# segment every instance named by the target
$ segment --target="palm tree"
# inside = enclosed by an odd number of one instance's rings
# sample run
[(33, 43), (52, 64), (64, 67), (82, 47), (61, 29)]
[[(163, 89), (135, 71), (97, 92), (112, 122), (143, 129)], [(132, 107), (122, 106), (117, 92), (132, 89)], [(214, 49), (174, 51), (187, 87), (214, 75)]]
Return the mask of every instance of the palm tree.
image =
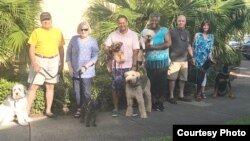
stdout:
[(36, 18), (37, 14), (40, 10), (40, 0), (0, 0), (0, 36), (1, 34), (0, 43), (0, 66), (6, 66), (11, 63), (14, 63), (11, 61), (18, 60), (22, 62), (26, 59), (28, 55), (26, 54), (27, 50), (27, 40), (32, 30), (36, 25)]
[(130, 28), (138, 32), (140, 32), (145, 26), (147, 22), (149, 14), (154, 11), (161, 13), (162, 17), (161, 21), (161, 25), (166, 26), (172, 29), (176, 24), (176, 19), (178, 15), (182, 14), (187, 17), (187, 27), (192, 34), (192, 35), (197, 31), (200, 24), (204, 19), (211, 21), (214, 31), (215, 39), (215, 54), (220, 57), (221, 61), (227, 63), (232, 62), (236, 62), (241, 60), (241, 54), (228, 46), (227, 43), (231, 36), (235, 35), (242, 36), (246, 33), (249, 33), (250, 29), (248, 28), (250, 24), (250, 10), (249, 8), (250, 2), (246, 0), (159, 0), (155, 1), (149, 0), (125, 0), (121, 1), (113, 0), (94, 0), (91, 5), (86, 14), (91, 24), (95, 30), (93, 36), (97, 37), (102, 45), (104, 40), (110, 32), (116, 30), (116, 23), (115, 23), (117, 15), (122, 14), (126, 15), (128, 17), (130, 24)]

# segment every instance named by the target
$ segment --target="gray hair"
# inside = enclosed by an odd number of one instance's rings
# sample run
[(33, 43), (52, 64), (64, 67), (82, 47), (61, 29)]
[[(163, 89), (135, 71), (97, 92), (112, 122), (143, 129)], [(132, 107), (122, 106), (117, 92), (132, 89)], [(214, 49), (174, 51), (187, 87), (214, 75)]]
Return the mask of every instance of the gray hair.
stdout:
[(159, 21), (161, 16), (160, 13), (156, 12), (154, 12), (149, 15), (149, 19), (154, 18), (152, 17), (156, 17)]
[(83, 26), (87, 26), (88, 28), (88, 33), (91, 33), (91, 28), (88, 22), (86, 21), (84, 21), (80, 23), (79, 24), (77, 28), (77, 33), (80, 34), (81, 32), (81, 30)]

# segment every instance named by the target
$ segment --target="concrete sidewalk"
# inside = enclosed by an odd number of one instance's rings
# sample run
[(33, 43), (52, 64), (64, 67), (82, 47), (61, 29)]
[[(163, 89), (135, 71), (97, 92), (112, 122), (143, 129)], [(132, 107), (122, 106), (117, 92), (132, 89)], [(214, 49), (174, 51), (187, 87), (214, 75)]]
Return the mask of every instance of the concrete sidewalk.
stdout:
[(144, 141), (151, 138), (166, 136), (172, 136), (172, 128), (173, 124), (222, 124), (226, 121), (238, 118), (243, 116), (250, 115), (250, 94), (249, 96), (250, 87), (249, 83), (250, 79), (250, 61), (244, 61), (243, 59), (241, 70), (241, 77), (240, 77), (232, 82), (233, 91), (236, 97), (235, 99), (231, 99), (227, 96), (214, 99), (211, 97), (212, 91), (211, 89), (207, 91), (208, 95), (208, 98), (200, 102), (193, 101), (188, 103), (179, 101), (174, 105), (167, 102), (164, 103), (165, 109), (163, 112), (152, 111), (147, 119), (141, 119), (137, 117), (128, 118), (124, 116), (125, 110), (121, 111), (119, 117), (111, 117), (111, 112), (104, 112), (98, 113), (97, 122), (97, 127), (86, 127), (80, 123), (78, 119), (75, 119), (71, 116), (60, 116), (56, 119), (50, 119), (43, 117), (34, 119), (29, 126), (20, 126), (15, 124), (8, 127), (0, 127), (0, 141), (46, 141), (44, 140), (52, 141)]

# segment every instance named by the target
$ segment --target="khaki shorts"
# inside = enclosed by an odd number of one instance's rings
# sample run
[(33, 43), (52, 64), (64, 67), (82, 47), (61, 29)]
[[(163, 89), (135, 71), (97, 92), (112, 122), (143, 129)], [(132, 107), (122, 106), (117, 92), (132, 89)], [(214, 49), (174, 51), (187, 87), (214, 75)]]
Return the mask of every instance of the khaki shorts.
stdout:
[(182, 61), (184, 62), (171, 62), (169, 67), (168, 70), (168, 76), (167, 76), (169, 80), (175, 80), (179, 79), (180, 80), (187, 81), (188, 75), (188, 62), (186, 61)]
[(35, 72), (32, 65), (30, 65), (30, 69), (28, 79), (28, 83), (33, 84), (39, 85), (43, 85), (45, 83), (43, 82), (54, 84), (58, 82), (59, 82), (59, 78), (58, 71), (60, 59), (59, 56), (57, 56), (53, 58), (44, 58), (36, 56), (35, 57), (35, 58), (38, 64), (40, 65), (41, 69), (38, 73)]

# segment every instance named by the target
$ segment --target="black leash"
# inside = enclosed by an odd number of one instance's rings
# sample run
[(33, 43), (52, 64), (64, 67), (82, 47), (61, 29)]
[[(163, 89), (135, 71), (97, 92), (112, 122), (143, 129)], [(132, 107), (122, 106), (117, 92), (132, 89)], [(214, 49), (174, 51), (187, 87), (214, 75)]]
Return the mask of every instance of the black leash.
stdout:
[(46, 78), (46, 75), (47, 74), (50, 78), (48, 79), (52, 79), (56, 77), (57, 77), (58, 73), (58, 72), (54, 75), (52, 75), (46, 70), (42, 67), (41, 66), (41, 71), (42, 69), (45, 73), (47, 73), (45, 74), (40, 71), (38, 72)]
[[(36, 73), (32, 81), (33, 84), (35, 77), (39, 74), (41, 74), (43, 76), (48, 80), (54, 79), (54, 78), (58, 76), (59, 73), (60, 76), (60, 77), (64, 83), (63, 73), (61, 71), (60, 74), (58, 71), (55, 75), (51, 75), (47, 70), (42, 67), (41, 67), (40, 71)], [(46, 73), (47, 75), (51, 78), (46, 78)], [(43, 70), (44, 72), (45, 73), (42, 72)]]

